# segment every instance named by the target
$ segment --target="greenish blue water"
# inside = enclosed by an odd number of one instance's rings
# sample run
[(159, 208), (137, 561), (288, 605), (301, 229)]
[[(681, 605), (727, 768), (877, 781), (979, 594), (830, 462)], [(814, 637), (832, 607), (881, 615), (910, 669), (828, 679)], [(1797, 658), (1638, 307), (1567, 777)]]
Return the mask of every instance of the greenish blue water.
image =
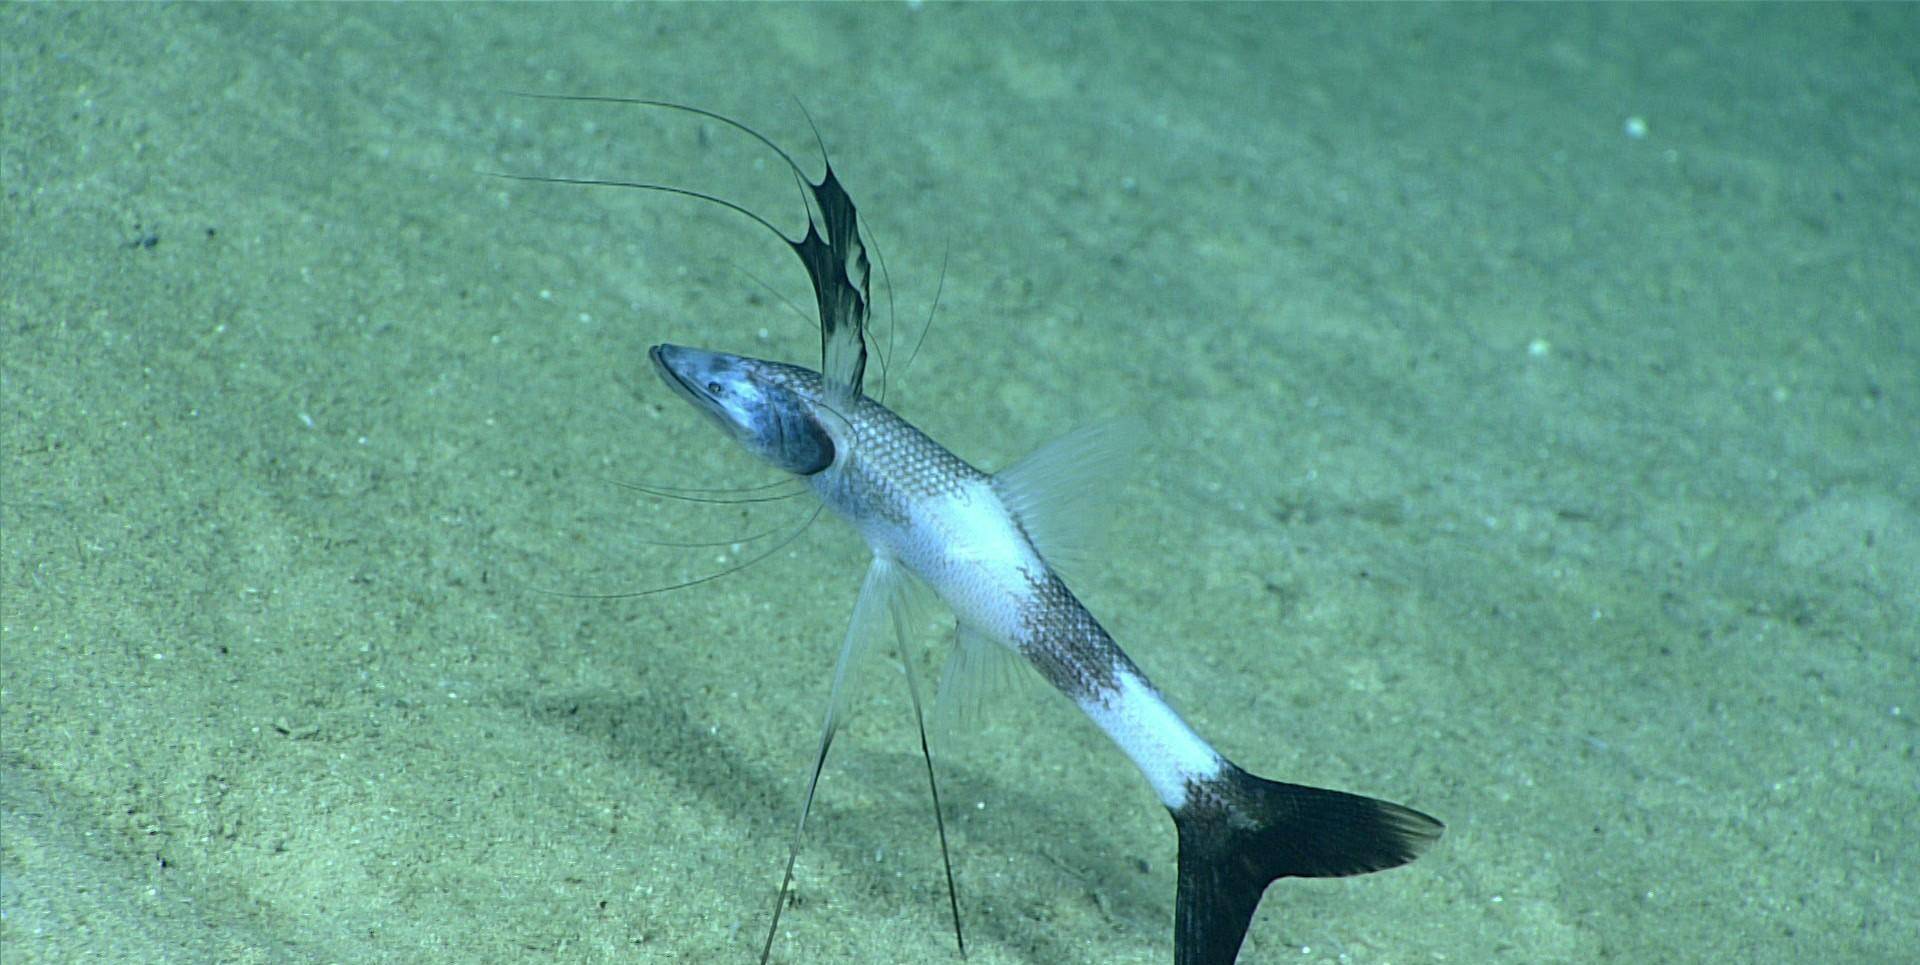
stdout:
[[(992, 468), (1089, 419), (1131, 413), (1148, 427), (1104, 556), (1074, 575), (1091, 607), (1204, 734), (1256, 772), (1403, 800), (1449, 823), (1442, 845), (1408, 869), (1342, 882), (1281, 882), (1256, 920), (1243, 961), (1894, 961), (1914, 946), (1916, 621), (1920, 619), (1920, 223), (1915, 214), (1918, 17), (1912, 7), (339, 7), (15, 7), (5, 9), (0, 373), (6, 441), (0, 620), (0, 945), (9, 961), (744, 961), (757, 954), (864, 548), (824, 523), (743, 575), (662, 596), (587, 600), (700, 576), (765, 546), (675, 548), (799, 523), (799, 505), (684, 506), (616, 485), (739, 486), (771, 481), (653, 381), (643, 350), (662, 340), (805, 361), (817, 350), (793, 256), (738, 215), (661, 195), (509, 183), (491, 171), (661, 181), (724, 194), (799, 230), (793, 184), (755, 141), (679, 115), (514, 99), (512, 90), (667, 97), (741, 116), (812, 164), (810, 114), (884, 259), (902, 342), (941, 301), (925, 346), (890, 378), (889, 401), (957, 452)], [(1142, 780), (1064, 700), (1016, 683), (943, 765), (972, 962), (1163, 962), (1171, 956), (1172, 832)], [(878, 662), (828, 768), (778, 961), (955, 961), (904, 687)], [(931, 676), (945, 644), (930, 626), (915, 664)]]

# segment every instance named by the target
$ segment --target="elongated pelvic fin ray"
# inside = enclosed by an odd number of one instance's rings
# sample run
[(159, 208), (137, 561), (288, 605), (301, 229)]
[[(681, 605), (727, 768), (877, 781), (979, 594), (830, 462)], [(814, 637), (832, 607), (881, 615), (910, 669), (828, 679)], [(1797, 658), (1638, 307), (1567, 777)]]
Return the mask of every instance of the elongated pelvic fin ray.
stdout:
[[(895, 643), (908, 688), (924, 762), (948, 892), (951, 916), (957, 948), (962, 959), (966, 958), (966, 946), (940, 796), (928, 735), (925, 712), (911, 658), (906, 649), (913, 594), (895, 592), (890, 599), (890, 609), (895, 631)], [(905, 578), (904, 583), (913, 584), (913, 580)]]
[(791, 885), (794, 869), (820, 779), (832, 742), (846, 715), (851, 673), (890, 629), (906, 672), (933, 800), (957, 943), (964, 958), (965, 945), (937, 789), (918, 688), (905, 649), (908, 627), (922, 602), (917, 597), (918, 586), (905, 569), (889, 560), (875, 556), (866, 573), (833, 674), (829, 700), (814, 761), (790, 847), (785, 870), (761, 958), (762, 965), (767, 962)]

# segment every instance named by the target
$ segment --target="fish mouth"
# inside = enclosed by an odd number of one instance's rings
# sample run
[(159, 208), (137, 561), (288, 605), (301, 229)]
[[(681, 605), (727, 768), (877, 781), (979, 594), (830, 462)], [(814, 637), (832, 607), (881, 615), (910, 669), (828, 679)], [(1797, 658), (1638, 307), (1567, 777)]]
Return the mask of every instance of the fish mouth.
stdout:
[(664, 343), (650, 347), (648, 351), (649, 358), (660, 377), (678, 394), (702, 408), (711, 406), (714, 402), (695, 382), (691, 380), (676, 367), (675, 361), (684, 357), (687, 350), (679, 346)]

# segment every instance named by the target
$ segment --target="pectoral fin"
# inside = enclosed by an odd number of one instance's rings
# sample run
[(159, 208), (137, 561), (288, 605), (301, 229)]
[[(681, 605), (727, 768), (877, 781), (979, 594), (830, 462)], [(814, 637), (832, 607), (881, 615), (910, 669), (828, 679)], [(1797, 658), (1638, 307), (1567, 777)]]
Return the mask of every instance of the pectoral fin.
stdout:
[(828, 163), (822, 181), (806, 185), (827, 229), (823, 239), (810, 210), (807, 236), (797, 242), (788, 241), (805, 266), (815, 290), (822, 341), (822, 371), (830, 390), (845, 402), (860, 395), (867, 354), (865, 335), (869, 301), (869, 262), (859, 234), (855, 207)]
[(849, 401), (861, 393), (867, 352), (865, 334), (869, 301), (869, 261), (860, 235), (856, 208), (827, 161), (825, 174), (820, 182), (809, 181), (800, 166), (787, 152), (754, 128), (717, 112), (678, 103), (642, 98), (522, 93), (516, 95), (538, 100), (637, 105), (679, 111), (716, 121), (746, 133), (777, 154), (803, 186), (809, 210), (807, 235), (796, 241), (759, 214), (715, 195), (671, 185), (614, 179), (503, 175), (514, 180), (632, 188), (680, 195), (716, 204), (744, 215), (781, 238), (801, 258), (815, 289), (822, 340), (822, 371), (831, 394), (839, 401)]

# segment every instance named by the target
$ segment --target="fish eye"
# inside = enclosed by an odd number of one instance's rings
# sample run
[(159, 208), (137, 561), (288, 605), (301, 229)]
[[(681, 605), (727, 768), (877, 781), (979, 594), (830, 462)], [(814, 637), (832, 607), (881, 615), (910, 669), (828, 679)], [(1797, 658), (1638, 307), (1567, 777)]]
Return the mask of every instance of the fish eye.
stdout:
[(716, 396), (722, 393), (722, 385), (717, 381), (708, 381), (706, 388), (709, 393)]

